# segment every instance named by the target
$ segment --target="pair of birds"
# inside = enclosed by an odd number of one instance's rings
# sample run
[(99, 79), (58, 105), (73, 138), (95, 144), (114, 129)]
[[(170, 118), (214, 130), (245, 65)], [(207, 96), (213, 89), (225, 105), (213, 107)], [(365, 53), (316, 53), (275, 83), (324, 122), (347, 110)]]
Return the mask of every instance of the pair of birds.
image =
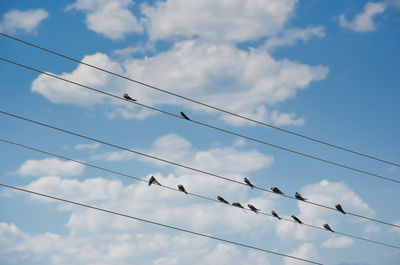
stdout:
[[(123, 96), (125, 99), (131, 101), (135, 102), (138, 100), (131, 98), (126, 92)], [(181, 117), (185, 119), (190, 121), (190, 119), (185, 113), (181, 112), (180, 113)]]
[[(275, 187), (271, 187), (271, 191), (278, 194), (284, 194), (279, 188)], [(306, 201), (307, 199), (302, 197), (298, 192), (295, 192), (295, 198), (299, 200)], [(245, 183), (253, 189), (256, 187), (245, 177), (244, 180)]]
[[(150, 186), (154, 184), (155, 185), (163, 186), (157, 181), (157, 179), (153, 176), (151, 176), (148, 182), (148, 186)], [(185, 194), (189, 194), (188, 193), (185, 189), (183, 185), (179, 184), (178, 186), (178, 190), (185, 193)]]

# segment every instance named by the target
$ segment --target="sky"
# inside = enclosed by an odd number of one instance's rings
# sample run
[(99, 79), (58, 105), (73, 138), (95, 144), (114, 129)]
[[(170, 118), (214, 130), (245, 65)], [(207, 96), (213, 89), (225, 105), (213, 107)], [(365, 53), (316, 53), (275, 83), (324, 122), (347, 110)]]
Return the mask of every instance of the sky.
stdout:
[[(400, 163), (399, 85), (400, 81), (400, 4), (398, 0), (377, 1), (253, 0), (214, 1), (170, 0), (161, 1), (105, 0), (30, 0), (0, 1), (0, 32), (19, 38), (133, 79), (260, 121), (392, 162)], [(278, 187), (289, 196), (297, 192), (311, 201), (333, 207), (338, 203), (351, 212), (400, 225), (399, 184), (331, 165), (228, 134), (95, 92), (1, 61), (0, 65), (1, 85), (0, 110), (8, 112), (239, 181), (246, 177), (259, 188)], [(206, 234), (326, 264), (345, 265), (400, 264), (400, 250), (256, 214), (145, 183), (5, 143), (0, 143), (0, 183), (11, 185)], [(16, 191), (0, 188), (0, 264), (93, 264), (306, 264), (294, 260), (200, 237)], [(175, 187), (182, 183), (189, 192), (212, 198), (220, 195), (230, 202), (250, 203), (268, 214), (272, 209), (284, 218), (295, 215), (306, 223), (318, 226), (328, 223), (334, 230), (390, 244), (400, 245), (400, 229), (321, 208), (157, 161), (0, 114), (0, 139), (12, 141), (147, 180), (153, 174), (161, 184)], [(287, 148), (394, 179), (400, 180), (400, 168), (345, 152), (237, 118), (70, 61), (0, 36), (0, 57), (10, 60), (119, 96), (127, 93), (140, 103), (176, 114), (184, 111), (191, 119)]]

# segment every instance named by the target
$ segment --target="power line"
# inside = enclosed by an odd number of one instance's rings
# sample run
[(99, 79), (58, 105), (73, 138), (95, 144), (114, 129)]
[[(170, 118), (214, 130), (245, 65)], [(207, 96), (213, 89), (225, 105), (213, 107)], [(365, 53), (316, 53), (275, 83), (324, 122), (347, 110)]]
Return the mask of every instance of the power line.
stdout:
[[(84, 135), (67, 130), (56, 127), (51, 125), (40, 122), (27, 118), (13, 114), (0, 110), (0, 113), (5, 115), (26, 121), (32, 123), (55, 130), (59, 131), (82, 138), (96, 142), (139, 155), (173, 165), (193, 171), (197, 172), (228, 181), (247, 186), (245, 183), (241, 182), (216, 174), (188, 166), (186, 165), (171, 161), (151, 155), (131, 149), (117, 145), (101, 140)], [(400, 228), (400, 225), (398, 225), (387, 222), (369, 217), (367, 217), (349, 212), (345, 212), (349, 215), (355, 216), (364, 219), (372, 221), (391, 226)], [(310, 204), (332, 210), (337, 211), (335, 208), (328, 206), (308, 201), (298, 200), (294, 197), (284, 194), (278, 194), (278, 195), (298, 201)], [(260, 187), (255, 186), (254, 188), (266, 192), (276, 194), (270, 190)]]
[[(28, 149), (45, 154), (60, 158), (94, 168), (104, 171), (119, 175), (125, 177), (137, 180), (143, 182), (148, 183), (148, 180), (141, 178), (136, 177), (123, 173), (98, 166), (63, 156), (49, 152), (36, 148), (22, 144), (2, 139), (0, 139), (0, 143), (1, 142), (17, 146)], [(357, 239), (377, 244), (387, 246), (394, 248), (400, 249), (400, 247), (393, 245), (361, 237), (353, 235), (340, 232), (335, 230), (335, 233), (348, 237)], [(188, 195), (219, 203), (222, 203), (215, 199), (205, 196), (189, 192), (188, 191)], [(305, 223), (302, 225), (332, 233), (321, 227)], [(181, 192), (171, 186), (162, 185), (159, 187), (179, 192)], [(276, 219), (273, 215), (266, 212), (260, 211), (258, 213)], [(282, 217), (281, 216), (281, 220), (287, 221), (292, 223), (296, 223), (295, 221)], [(224, 204), (223, 205), (235, 207), (230, 204)], [(249, 211), (251, 210), (245, 207), (245, 210)]]
[(306, 259), (304, 259), (294, 256), (273, 251), (260, 248), (245, 244), (213, 236), (173, 226), (153, 221), (146, 219), (140, 218), (101, 208), (65, 199), (40, 193), (25, 189), (13, 186), (0, 183), (0, 186), (28, 193), (60, 201), (100, 211), (132, 219), (143, 222), (149, 223), (155, 225), (160, 226), (179, 231), (192, 234), (203, 237), (223, 242), (243, 247), (248, 248), (267, 253), (281, 256), (302, 261), (315, 264), (322, 265), (323, 264)]
[(125, 76), (105, 69), (82, 61), (73, 58), (65, 55), (45, 48), (34, 44), (0, 32), (0, 35), (19, 42), (41, 50), (78, 63), (95, 69), (118, 77), (135, 83), (182, 99), (209, 108), (243, 119), (254, 123), (272, 128), (276, 130), (312, 141), (321, 144), (344, 151), (381, 162), (395, 166), (400, 167), (400, 164), (392, 162), (370, 155), (356, 151), (337, 145), (329, 143), (323, 140), (321, 140), (285, 129), (263, 122), (226, 110), (215, 106), (210, 105), (206, 103), (187, 97), (169, 91)]
[[(305, 157), (332, 165), (368, 175), (378, 178), (397, 183), (400, 183), (400, 180), (398, 180), (380, 175), (367, 171), (345, 165), (318, 157), (277, 145), (264, 141), (237, 133), (201, 122), (193, 120), (194, 119), (188, 120), (184, 119), (187, 121), (216, 130), (226, 133), (268, 146), (276, 148), (281, 150), (299, 155)], [(106, 95), (112, 97), (122, 100), (127, 101), (127, 100), (123, 98), (116, 95), (93, 88), (58, 76), (24, 65), (0, 57), (0, 60), (43, 74), (78, 86)], [(150, 106), (140, 103), (136, 101), (128, 101), (128, 102), (165, 114), (182, 119), (184, 118), (172, 113)]]

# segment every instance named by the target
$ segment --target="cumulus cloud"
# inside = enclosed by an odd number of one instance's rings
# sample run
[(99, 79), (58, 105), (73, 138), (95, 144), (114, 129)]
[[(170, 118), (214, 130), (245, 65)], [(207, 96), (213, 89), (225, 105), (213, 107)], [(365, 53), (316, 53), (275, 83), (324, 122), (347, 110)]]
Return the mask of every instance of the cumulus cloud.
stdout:
[(354, 242), (351, 238), (340, 236), (342, 237), (338, 237), (334, 236), (333, 237), (329, 239), (322, 243), (322, 246), (326, 248), (343, 248), (348, 247), (354, 244)]
[(4, 14), (1, 22), (0, 23), (0, 31), (13, 33), (20, 32), (34, 33), (37, 28), (41, 22), (45, 19), (49, 17), (49, 15), (47, 11), (43, 9), (31, 9), (23, 11), (15, 9), (13, 9)]
[(118, 0), (114, 1), (100, 0), (79, 0), (67, 6), (66, 10), (77, 10), (85, 12), (86, 16), (86, 24), (88, 28), (106, 37), (114, 40), (123, 39), (127, 34), (143, 32), (143, 27), (129, 9), (129, 6), (133, 5), (132, 0)]
[(79, 151), (84, 150), (94, 150), (99, 148), (100, 146), (100, 144), (98, 143), (93, 143), (91, 144), (79, 144), (74, 146), (74, 149)]
[[(303, 243), (296, 249), (288, 254), (294, 256), (299, 257), (305, 259), (309, 259), (315, 261), (317, 261), (318, 257), (318, 254), (315, 246), (311, 243)], [(291, 265), (304, 264), (304, 261), (301, 261), (295, 260), (285, 257), (284, 260), (284, 264), (287, 265)]]
[(55, 175), (69, 177), (78, 176), (82, 174), (84, 170), (84, 165), (71, 161), (65, 161), (55, 158), (48, 158), (40, 160), (27, 160), (21, 165), (17, 171), (17, 173), (23, 176), (46, 176)]
[(366, 32), (375, 31), (377, 27), (374, 21), (375, 17), (385, 12), (387, 5), (385, 2), (368, 2), (365, 6), (362, 12), (358, 14), (354, 17), (352, 21), (348, 21), (343, 14), (340, 15), (339, 20), (339, 26), (358, 32)]

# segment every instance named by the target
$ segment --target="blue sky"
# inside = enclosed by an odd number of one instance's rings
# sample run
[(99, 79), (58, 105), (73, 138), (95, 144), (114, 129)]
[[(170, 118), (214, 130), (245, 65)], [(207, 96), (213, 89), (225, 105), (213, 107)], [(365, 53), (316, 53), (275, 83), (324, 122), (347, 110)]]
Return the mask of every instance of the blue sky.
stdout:
[[(399, 125), (400, 38), (399, 1), (328, 1), (192, 1), (174, 0), (158, 1), (106, 0), (46, 1), (3, 1), (0, 5), (0, 31), (149, 84), (274, 125), (398, 163), (400, 154)], [(399, 224), (398, 184), (329, 165), (229, 135), (111, 98), (2, 62), (0, 66), (2, 81), (0, 109), (9, 112), (241, 181), (246, 176), (259, 187), (277, 186), (289, 195), (297, 191), (312, 201), (331, 206), (338, 203), (351, 212)], [(296, 225), (243, 211), (135, 181), (0, 142), (1, 182), (173, 225), (328, 264), (347, 265), (398, 264), (400, 257), (398, 250)], [(97, 212), (2, 189), (0, 195), (0, 264), (304, 264), (283, 258), (212, 241)], [(0, 114), (0, 138), (24, 144), (142, 178), (154, 175), (163, 184), (175, 187), (182, 183), (188, 191), (214, 198), (219, 195), (232, 202), (251, 203), (265, 212), (273, 210), (286, 217), (294, 214), (307, 223), (319, 226), (328, 222), (334, 230), (400, 246), (400, 230), (283, 198), (161, 163), (5, 116)], [(181, 110), (193, 119), (302, 152), (399, 180), (400, 171), (398, 167), (359, 157), (265, 127), (248, 123), (127, 81), (43, 52), (0, 36), (0, 56), (117, 95), (128, 93), (142, 103), (178, 114)]]

